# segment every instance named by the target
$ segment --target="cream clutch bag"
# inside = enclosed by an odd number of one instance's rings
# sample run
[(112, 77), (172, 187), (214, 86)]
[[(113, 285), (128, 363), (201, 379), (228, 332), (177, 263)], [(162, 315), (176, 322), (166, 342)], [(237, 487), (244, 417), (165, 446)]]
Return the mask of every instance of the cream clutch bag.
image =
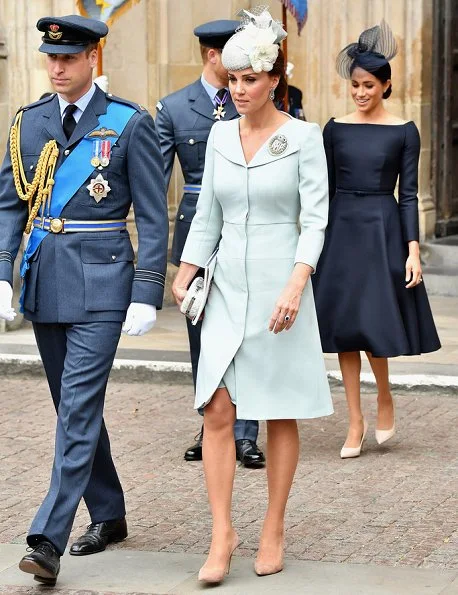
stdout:
[(216, 257), (218, 249), (216, 249), (205, 264), (204, 271), (204, 277), (199, 277), (195, 278), (189, 287), (181, 305), (180, 310), (184, 315), (188, 317), (193, 325), (196, 325), (200, 318), (205, 307), (210, 289), (217, 259)]

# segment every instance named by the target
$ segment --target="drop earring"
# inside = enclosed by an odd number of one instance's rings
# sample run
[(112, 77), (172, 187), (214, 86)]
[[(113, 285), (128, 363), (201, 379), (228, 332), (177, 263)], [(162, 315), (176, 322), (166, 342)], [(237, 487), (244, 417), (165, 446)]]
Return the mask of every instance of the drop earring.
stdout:
[(275, 88), (271, 88), (269, 94), (269, 98), (272, 102), (275, 98)]

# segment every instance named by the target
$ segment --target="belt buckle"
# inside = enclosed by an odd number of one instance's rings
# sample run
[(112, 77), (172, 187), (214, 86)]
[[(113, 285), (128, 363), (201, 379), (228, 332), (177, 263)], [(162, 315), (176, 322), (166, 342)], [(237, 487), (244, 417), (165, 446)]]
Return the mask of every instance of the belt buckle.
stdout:
[(50, 220), (49, 227), (50, 231), (55, 234), (61, 233), (65, 233), (64, 230), (64, 225), (65, 219), (57, 218), (53, 218)]

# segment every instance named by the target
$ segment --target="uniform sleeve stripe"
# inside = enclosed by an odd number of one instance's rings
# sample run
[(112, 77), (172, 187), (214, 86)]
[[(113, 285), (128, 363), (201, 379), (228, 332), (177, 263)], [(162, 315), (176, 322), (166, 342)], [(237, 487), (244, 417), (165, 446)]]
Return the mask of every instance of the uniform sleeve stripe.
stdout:
[(134, 278), (134, 281), (145, 282), (155, 283), (163, 287), (165, 286), (165, 284), (159, 281), (152, 279)]
[(142, 269), (138, 269), (137, 267), (136, 272), (140, 272), (146, 274), (150, 274), (159, 276), (164, 278), (165, 280), (165, 275), (164, 275), (161, 273), (153, 271)]

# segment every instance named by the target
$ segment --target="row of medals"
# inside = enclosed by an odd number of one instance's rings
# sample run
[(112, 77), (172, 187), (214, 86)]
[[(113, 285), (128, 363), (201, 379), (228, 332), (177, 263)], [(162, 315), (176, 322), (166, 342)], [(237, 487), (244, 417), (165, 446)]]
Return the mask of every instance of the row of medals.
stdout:
[[(97, 139), (93, 141), (91, 165), (101, 171), (109, 165), (111, 156), (111, 140), (105, 140)], [(108, 195), (111, 189), (108, 184), (108, 181), (104, 179), (102, 174), (98, 174), (95, 179), (93, 178), (87, 188), (91, 197), (93, 197), (97, 203)]]

